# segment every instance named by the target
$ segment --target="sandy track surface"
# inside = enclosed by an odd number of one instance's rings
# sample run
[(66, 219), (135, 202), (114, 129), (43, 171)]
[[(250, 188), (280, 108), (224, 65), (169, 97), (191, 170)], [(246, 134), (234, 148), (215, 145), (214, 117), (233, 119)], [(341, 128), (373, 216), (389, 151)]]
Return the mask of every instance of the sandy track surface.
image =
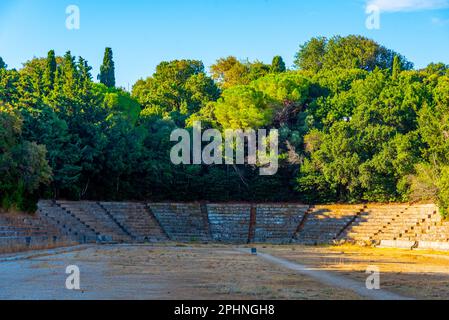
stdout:
[(367, 276), (366, 271), (369, 265), (378, 267), (380, 271), (381, 289), (406, 297), (418, 299), (438, 299), (445, 300), (449, 299), (449, 253), (445, 252), (394, 249), (366, 248), (356, 246), (318, 247), (292, 246), (259, 246), (261, 251), (289, 261), (321, 270), (329, 271), (337, 275), (360, 282), (365, 283)]
[(280, 258), (264, 253), (259, 252), (257, 255), (264, 260), (283, 267), (297, 272), (302, 275), (315, 279), (321, 283), (327, 285), (334, 287), (352, 291), (362, 297), (375, 300), (410, 300), (410, 298), (396, 294), (380, 289), (368, 289), (365, 282), (338, 275), (333, 272), (321, 270), (312, 266), (306, 266), (284, 259)]
[[(0, 262), (0, 299), (356, 299), (360, 297), (351, 291), (332, 287), (283, 267), (274, 265), (255, 256), (236, 251), (233, 247), (207, 246), (186, 247), (182, 246), (98, 246), (78, 251), (52, 254), (47, 256), (41, 255), (22, 260)], [(66, 275), (65, 270), (68, 265), (77, 265), (81, 272), (81, 291), (70, 291), (65, 288)]]
[[(423, 299), (449, 299), (449, 253), (387, 249), (364, 248), (352, 246), (329, 247), (279, 246), (257, 246), (261, 255), (255, 256), (233, 246), (203, 245), (190, 246), (170, 244), (155, 246), (93, 246), (16, 255), (9, 255), (7, 259), (0, 259), (0, 299), (194, 299), (213, 299), (217, 300), (242, 299), (361, 299), (384, 298), (391, 299), (405, 297)], [(379, 297), (367, 295), (362, 292), (367, 277), (366, 270), (369, 265), (379, 267), (381, 274), (381, 288), (387, 296)], [(66, 269), (70, 265), (77, 265), (81, 272), (81, 291), (72, 291), (65, 289)]]

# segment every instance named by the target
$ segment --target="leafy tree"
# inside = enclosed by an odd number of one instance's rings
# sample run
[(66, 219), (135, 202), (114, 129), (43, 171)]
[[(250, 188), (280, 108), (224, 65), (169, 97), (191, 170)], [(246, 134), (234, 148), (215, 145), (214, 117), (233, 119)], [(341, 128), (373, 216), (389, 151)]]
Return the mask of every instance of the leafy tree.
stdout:
[[(347, 120), (352, 117), (356, 104), (355, 97), (360, 97), (361, 99), (367, 95), (370, 97), (379, 93), (377, 89), (382, 88), (383, 82), (379, 81), (373, 82), (377, 85), (373, 88), (366, 88), (362, 85), (370, 83), (362, 81), (368, 76), (368, 72), (358, 69), (334, 69), (330, 70), (322, 70), (313, 76), (310, 92), (314, 98), (311, 102), (308, 108), (308, 113), (310, 118), (316, 127), (323, 127), (327, 128), (336, 121)], [(363, 91), (363, 94), (358, 95), (358, 90)], [(384, 77), (382, 73), (379, 73), (378, 77)], [(358, 85), (358, 89), (352, 88)]]
[(14, 147), (14, 145), (18, 143), (18, 139), (21, 133), (22, 125), (22, 120), (10, 104), (6, 104), (1, 106), (0, 107), (1, 124), (0, 129), (0, 146), (1, 154), (5, 154), (9, 150)]
[(223, 89), (227, 89), (239, 85), (248, 85), (249, 83), (270, 73), (272, 67), (259, 61), (249, 62), (251, 61), (240, 61), (231, 55), (230, 57), (218, 59), (215, 64), (211, 66), (210, 70), (212, 77), (219, 85)]
[[(350, 37), (314, 38), (302, 46), (296, 58), (297, 71), (287, 71), (281, 57), (275, 57), (270, 66), (259, 61), (238, 60), (234, 57), (220, 59), (211, 68), (211, 77), (206, 73), (202, 62), (195, 60), (178, 60), (160, 63), (152, 76), (135, 84), (131, 94), (110, 83), (113, 67), (112, 51), (106, 53), (102, 73), (109, 83), (93, 83), (90, 66), (83, 57), (74, 58), (69, 51), (61, 58), (51, 50), (45, 58), (35, 58), (26, 62), (20, 70), (0, 68), (0, 206), (7, 208), (32, 209), (37, 197), (104, 200), (229, 201), (274, 201), (335, 202), (432, 200), (439, 204), (443, 213), (449, 212), (449, 126), (449, 67), (443, 63), (434, 63), (421, 70), (413, 70), (411, 65), (404, 57), (363, 36)], [(170, 133), (177, 128), (192, 130), (192, 122), (203, 121), (203, 127), (221, 129), (274, 128), (279, 130), (279, 173), (272, 177), (260, 177), (256, 166), (244, 165), (205, 166), (174, 166), (170, 160)]]
[(51, 170), (46, 160), (46, 150), (45, 146), (24, 140), (22, 136), (22, 120), (17, 112), (11, 105), (7, 104), (0, 107), (0, 198), (1, 206), (6, 209), (13, 208), (24, 210), (34, 209), (35, 204), (33, 195), (37, 190), (41, 184), (48, 184), (51, 179)]
[(47, 106), (42, 105), (35, 108), (30, 108), (22, 110), (22, 116), (24, 120), (23, 131), (23, 136), (28, 140), (33, 141), (46, 146), (47, 150), (46, 156), (49, 164), (52, 169), (52, 180), (48, 194), (53, 198), (57, 198), (63, 194), (71, 194), (78, 182), (81, 174), (81, 168), (80, 164), (82, 148), (76, 136), (70, 132), (66, 121), (60, 119), (53, 109)]
[(203, 63), (195, 60), (176, 60), (169, 62), (163, 62), (157, 66), (156, 71), (153, 76), (145, 80), (140, 80), (134, 85), (132, 95), (142, 106), (143, 110), (142, 114), (146, 116), (157, 115), (163, 117), (170, 117), (182, 124), (187, 117), (200, 110), (201, 107), (211, 101), (215, 101), (219, 96), (219, 91), (212, 79), (205, 74)]
[(268, 95), (269, 97), (282, 103), (289, 104), (293, 103), (301, 105), (308, 99), (309, 95), (310, 80), (299, 74), (293, 73), (285, 73), (281, 74), (270, 74), (251, 83), (251, 86), (260, 91)]
[(94, 84), (94, 90), (99, 97), (103, 100), (103, 106), (106, 110), (108, 114), (108, 119), (112, 119), (118, 117), (126, 120), (130, 123), (134, 125), (137, 121), (139, 117), (141, 110), (141, 106), (136, 100), (132, 98), (130, 93), (127, 92), (122, 89), (113, 88), (109, 88), (102, 84)]
[[(418, 127), (417, 120), (418, 111), (425, 102), (428, 96), (427, 90), (416, 73), (401, 73), (396, 81), (391, 81), (389, 72), (378, 70), (361, 76), (353, 77), (349, 86), (340, 84), (330, 91), (338, 93), (315, 105), (313, 112), (319, 117), (324, 115), (320, 109), (326, 108), (328, 121), (321, 131), (312, 131), (305, 139), (309, 158), (301, 169), (299, 180), (299, 190), (309, 193), (313, 186), (320, 190), (324, 190), (323, 198), (341, 201), (395, 201), (407, 199), (407, 176), (414, 174), (415, 166), (422, 158), (420, 150), (425, 148), (417, 131)], [(325, 78), (321, 78), (322, 85), (333, 84)], [(342, 110), (340, 106), (347, 108)]]
[(254, 89), (248, 86), (236, 86), (223, 92), (222, 97), (215, 103), (214, 112), (218, 123), (222, 128), (229, 129), (256, 129), (268, 125), (272, 120), (275, 110), (273, 107), (275, 106), (274, 102), (261, 92)]
[(400, 60), (404, 70), (410, 69), (414, 66), (403, 57), (393, 51), (388, 49), (369, 39), (361, 36), (350, 35), (346, 37), (337, 36), (330, 39), (324, 38), (314, 38), (300, 47), (300, 51), (297, 54), (295, 63), (297, 67), (303, 70), (309, 70), (316, 72), (322, 69), (344, 68), (349, 69), (358, 68), (369, 71), (373, 71), (377, 68), (384, 69), (391, 69), (393, 64), (394, 57), (397, 56)]
[(441, 63), (430, 63), (426, 68), (422, 70), (426, 75), (430, 76), (434, 75), (438, 77), (443, 76), (446, 74), (449, 68), (449, 66), (445, 64), (440, 62)]
[(1, 103), (16, 103), (20, 99), (19, 88), (20, 78), (20, 74), (16, 70), (12, 70), (0, 69), (0, 99)]
[(210, 71), (213, 79), (224, 89), (226, 89), (236, 85), (240, 85), (247, 84), (245, 78), (248, 73), (248, 69), (244, 64), (237, 60), (237, 58), (232, 56), (227, 57), (219, 59), (215, 64), (210, 67)]
[(108, 87), (115, 87), (116, 82), (115, 81), (115, 65), (113, 59), (113, 53), (111, 48), (106, 48), (102, 65), (100, 67), (100, 73), (98, 77), (98, 78), (100, 82)]
[(46, 60), (42, 58), (34, 58), (24, 63), (23, 68), (19, 70), (20, 75), (21, 75), (19, 83), (20, 83), (19, 88), (24, 93), (20, 95), (20, 100), (25, 101), (25, 99), (27, 104), (31, 104), (35, 103), (38, 97), (42, 97), (45, 93), (44, 73)]
[(433, 91), (435, 103), (425, 103), (420, 111), (418, 120), (419, 124), (419, 130), (423, 140), (428, 146), (424, 153), (427, 159), (432, 163), (439, 165), (449, 164), (449, 77), (444, 76), (439, 79), (438, 84)]
[(319, 37), (317, 38), (312, 38), (311, 40), (300, 46), (300, 50), (296, 55), (295, 63), (296, 67), (302, 70), (309, 70), (313, 72), (317, 72), (323, 68), (324, 60), (327, 50), (328, 40), (324, 37)]
[(245, 65), (249, 71), (245, 81), (247, 81), (247, 83), (249, 83), (256, 80), (269, 74), (271, 69), (271, 66), (256, 60), (256, 61), (252, 62), (246, 61)]
[(410, 193), (410, 198), (414, 201), (429, 200), (439, 205), (440, 211), (443, 215), (447, 217), (449, 213), (448, 188), (449, 186), (449, 166), (437, 166), (426, 162), (416, 164), (416, 170), (415, 174), (409, 177)]

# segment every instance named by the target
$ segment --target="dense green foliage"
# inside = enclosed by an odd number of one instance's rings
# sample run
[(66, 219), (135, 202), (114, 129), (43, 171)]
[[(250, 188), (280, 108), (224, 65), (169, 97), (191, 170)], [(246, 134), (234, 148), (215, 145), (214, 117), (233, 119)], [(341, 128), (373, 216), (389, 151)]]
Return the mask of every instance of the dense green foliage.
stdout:
[(273, 68), (282, 68), (282, 61), (274, 62), (273, 66), (264, 64), (259, 61), (252, 62), (246, 61), (240, 61), (231, 55), (230, 57), (219, 59), (210, 69), (212, 77), (223, 90), (238, 85), (247, 85), (257, 79), (270, 73)]
[(1, 56), (0, 58), (0, 69), (6, 69), (7, 67), (7, 66), (3, 59), (2, 58)]
[(282, 57), (280, 56), (275, 56), (273, 59), (272, 64), (270, 70), (271, 73), (281, 73), (287, 71), (285, 63)]
[(41, 185), (49, 182), (51, 177), (51, 169), (46, 159), (46, 151), (45, 146), (28, 141), (24, 137), (22, 131), (23, 123), (18, 114), (8, 103), (0, 107), (0, 177), (1, 203), (2, 207), (8, 207), (15, 205), (26, 209), (31, 207), (34, 199), (29, 199), (24, 195), (31, 193)]
[(115, 85), (115, 65), (113, 59), (113, 53), (111, 48), (106, 48), (105, 51), (103, 63), (100, 67), (100, 73), (98, 77), (99, 81), (103, 84), (108, 87), (114, 87)]
[(322, 37), (312, 39), (300, 47), (300, 50), (296, 56), (295, 65), (301, 69), (317, 72), (323, 69), (345, 68), (347, 69), (358, 68), (372, 72), (375, 68), (386, 69), (392, 68), (394, 57), (398, 58), (404, 69), (410, 69), (414, 66), (403, 57), (371, 40), (361, 36), (353, 36), (343, 37), (337, 36), (330, 39)]
[(140, 80), (133, 86), (133, 95), (142, 107), (142, 117), (147, 117), (157, 116), (168, 119), (172, 119), (178, 124), (182, 126), (187, 118), (192, 114), (198, 111), (209, 102), (217, 99), (220, 93), (219, 90), (211, 78), (206, 75), (202, 61), (188, 60), (163, 62), (158, 66), (153, 76), (145, 80)]
[[(289, 201), (317, 202), (398, 201), (431, 199), (438, 202), (444, 212), (449, 206), (449, 70), (446, 64), (431, 64), (423, 70), (415, 70), (404, 57), (368, 39), (356, 35), (343, 38), (315, 38), (300, 47), (296, 62), (297, 70), (287, 70), (282, 57), (275, 57), (270, 66), (260, 62), (240, 61), (234, 57), (220, 59), (211, 67), (209, 76), (200, 60), (178, 60), (161, 63), (151, 77), (136, 82), (131, 93), (115, 87), (114, 66), (111, 50), (107, 48), (98, 83), (92, 82), (91, 69), (83, 58), (76, 59), (69, 52), (58, 58), (52, 50), (46, 58), (37, 58), (28, 62), (18, 71), (0, 67), (0, 198), (3, 207), (30, 208), (37, 197), (81, 199), (132, 200)], [(204, 128), (214, 128), (223, 131), (230, 128), (277, 128), (280, 136), (280, 170), (275, 176), (260, 176), (256, 166), (228, 165), (173, 165), (169, 158), (171, 148), (170, 135), (175, 128), (191, 128), (194, 121), (202, 121)]]

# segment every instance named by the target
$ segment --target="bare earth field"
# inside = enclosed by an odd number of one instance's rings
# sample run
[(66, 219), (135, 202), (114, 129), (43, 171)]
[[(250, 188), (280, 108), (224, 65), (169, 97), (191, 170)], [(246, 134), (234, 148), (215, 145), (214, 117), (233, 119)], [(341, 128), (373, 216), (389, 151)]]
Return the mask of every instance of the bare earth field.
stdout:
[[(184, 246), (172, 244), (156, 246), (93, 246), (67, 252), (50, 252), (16, 260), (0, 260), (0, 299), (201, 299), (296, 299), (366, 299), (351, 288), (332, 285), (327, 281), (291, 269), (283, 265), (246, 252), (233, 246), (204, 245)], [(449, 254), (429, 252), (346, 247), (258, 246), (259, 252), (296, 263), (331, 276), (337, 276), (340, 282), (345, 281), (364, 287), (367, 276), (365, 272), (368, 264), (380, 267), (382, 289), (403, 297), (437, 299), (447, 299), (449, 295)], [(72, 291), (65, 289), (66, 269), (70, 265), (78, 265), (81, 273), (81, 291)]]
[(337, 275), (365, 283), (367, 276), (366, 271), (369, 265), (380, 269), (381, 289), (407, 297), (418, 299), (440, 299), (445, 300), (449, 299), (449, 253), (429, 251), (373, 248), (367, 248), (354, 246), (320, 247), (279, 246), (275, 247), (260, 247), (263, 251), (288, 260), (331, 272)]

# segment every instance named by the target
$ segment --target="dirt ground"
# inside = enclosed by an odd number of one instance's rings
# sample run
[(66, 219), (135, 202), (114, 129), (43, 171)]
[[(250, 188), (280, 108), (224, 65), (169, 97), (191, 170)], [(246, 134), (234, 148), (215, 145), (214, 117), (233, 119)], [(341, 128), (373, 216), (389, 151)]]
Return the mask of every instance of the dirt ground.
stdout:
[[(204, 245), (187, 246), (170, 244), (157, 246), (93, 246), (70, 252), (39, 255), (25, 259), (0, 262), (0, 299), (201, 299), (227, 300), (272, 299), (314, 300), (321, 299), (362, 299), (351, 290), (332, 287), (319, 281), (247, 253), (237, 250), (232, 246)], [(367, 276), (365, 272), (368, 265), (380, 267), (382, 289), (407, 297), (431, 299), (449, 299), (449, 254), (431, 252), (349, 247), (258, 246), (258, 251), (320, 270), (326, 270), (343, 278), (352, 279), (364, 284)], [(77, 292), (65, 289), (66, 269), (68, 265), (77, 265), (80, 270), (81, 289)]]
[[(100, 246), (80, 251), (33, 258), (17, 261), (0, 262), (0, 299), (188, 299), (297, 299), (358, 299), (357, 295), (349, 291), (323, 285), (318, 282), (285, 269), (260, 260), (254, 256), (236, 251), (233, 247), (210, 246), (205, 247), (165, 246)], [(80, 268), (81, 291), (70, 291), (65, 288), (66, 275), (65, 268), (70, 265), (76, 265)]]
[(377, 267), (380, 272), (380, 284), (382, 289), (408, 297), (419, 299), (428, 299), (449, 300), (449, 253), (432, 251), (392, 249), (373, 248), (344, 245), (335, 247), (329, 246), (315, 247), (293, 246), (259, 246), (261, 251), (298, 263), (310, 266), (322, 270), (326, 270), (347, 278), (365, 282), (368, 276), (366, 272), (369, 266)]

